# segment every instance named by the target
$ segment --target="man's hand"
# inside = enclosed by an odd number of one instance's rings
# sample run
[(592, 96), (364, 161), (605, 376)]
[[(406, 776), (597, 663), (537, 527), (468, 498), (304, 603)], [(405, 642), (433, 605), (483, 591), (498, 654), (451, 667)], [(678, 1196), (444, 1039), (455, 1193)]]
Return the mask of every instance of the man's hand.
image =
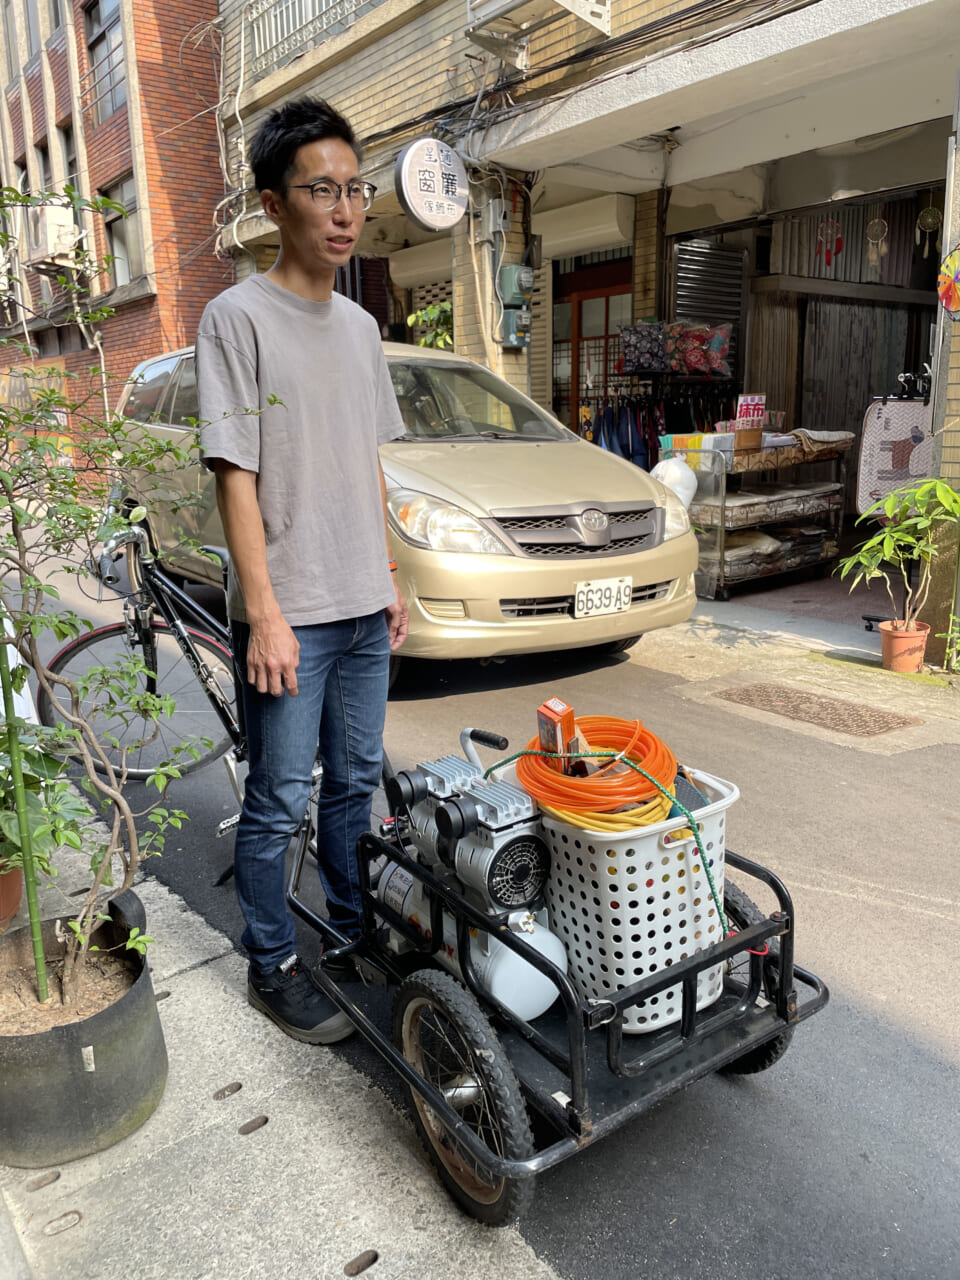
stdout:
[(278, 614), (267, 619), (250, 623), (250, 636), (247, 653), (247, 679), (262, 693), (268, 692), (275, 697), (281, 696), (284, 690), (292, 696), (298, 696), (297, 671), (300, 646), (295, 634), (282, 616)]
[(387, 606), (385, 611), (387, 620), (391, 652), (397, 650), (403, 643), (406, 638), (408, 630), (409, 613), (407, 604), (403, 595), (395, 581), (396, 603)]

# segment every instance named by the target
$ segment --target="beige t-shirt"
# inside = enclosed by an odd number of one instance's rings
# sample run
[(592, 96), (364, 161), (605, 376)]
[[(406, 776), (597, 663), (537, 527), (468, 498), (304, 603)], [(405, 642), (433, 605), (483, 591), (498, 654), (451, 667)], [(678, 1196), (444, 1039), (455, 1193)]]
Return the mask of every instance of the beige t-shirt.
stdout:
[[(395, 598), (388, 562), (378, 469), (377, 446), (405, 432), (374, 318), (336, 292), (328, 302), (313, 302), (281, 288), (264, 275), (254, 275), (214, 298), (204, 311), (196, 341), (201, 453), (207, 466), (218, 457), (257, 474), (257, 495), (264, 526), (270, 578), (281, 612), (292, 627), (368, 615), (391, 604)], [(230, 618), (245, 620), (243, 599), (236, 577), (231, 574), (228, 604)]]

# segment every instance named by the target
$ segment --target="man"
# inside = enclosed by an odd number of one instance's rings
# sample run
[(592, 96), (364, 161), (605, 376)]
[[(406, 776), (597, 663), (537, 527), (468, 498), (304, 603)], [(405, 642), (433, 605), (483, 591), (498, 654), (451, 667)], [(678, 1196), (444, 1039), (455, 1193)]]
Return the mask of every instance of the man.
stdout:
[(272, 112), (252, 141), (250, 163), (263, 210), (280, 230), (280, 252), (274, 267), (229, 289), (208, 304), (196, 341), (203, 457), (215, 473), (217, 499), (231, 560), (228, 607), (248, 729), (250, 765), (235, 852), (237, 894), (246, 923), (243, 940), (249, 955), (248, 1000), (297, 1040), (323, 1045), (349, 1036), (353, 1025), (322, 992), (296, 954), (294, 924), (285, 900), (285, 853), (306, 809), (318, 743), (323, 772), (318, 821), (318, 859), (331, 922), (349, 938), (359, 933), (361, 907), (356, 868), (355, 841), (369, 828), (371, 799), (379, 781), (390, 653), (406, 638), (407, 612), (386, 543), (386, 492), (376, 446), (404, 433), (374, 318), (333, 290), (337, 269), (348, 264), (375, 190), (359, 176), (360, 153), (350, 124), (325, 102), (304, 98)]

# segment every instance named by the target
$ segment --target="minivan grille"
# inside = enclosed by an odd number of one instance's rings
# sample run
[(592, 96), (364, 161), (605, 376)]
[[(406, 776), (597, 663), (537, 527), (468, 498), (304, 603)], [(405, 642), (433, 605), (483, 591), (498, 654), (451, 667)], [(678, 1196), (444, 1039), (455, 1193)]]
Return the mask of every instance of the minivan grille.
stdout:
[[(574, 597), (566, 596), (537, 598), (501, 599), (500, 606), (503, 617), (510, 619), (556, 616), (573, 616), (574, 606)], [(673, 584), (669, 581), (655, 584), (633, 587), (631, 605), (665, 598)]]
[(524, 554), (535, 557), (553, 557), (557, 556), (572, 557), (617, 555), (640, 550), (649, 543), (651, 534), (647, 533), (623, 539), (611, 539), (610, 544), (603, 546), (588, 546), (581, 543), (568, 542), (546, 543), (532, 543), (524, 546)]
[[(495, 529), (522, 555), (539, 558), (574, 557), (608, 557), (629, 554), (657, 546), (662, 539), (662, 521), (659, 509), (652, 504), (612, 510), (597, 503), (577, 510), (512, 512), (492, 513)], [(601, 510), (606, 514), (609, 522), (606, 537), (589, 533), (581, 519), (584, 510)]]

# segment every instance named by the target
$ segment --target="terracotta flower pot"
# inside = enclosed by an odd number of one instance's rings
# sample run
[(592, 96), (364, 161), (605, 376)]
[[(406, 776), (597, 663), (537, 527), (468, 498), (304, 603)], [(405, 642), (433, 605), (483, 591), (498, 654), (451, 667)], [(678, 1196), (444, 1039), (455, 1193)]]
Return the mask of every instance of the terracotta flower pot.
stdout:
[(928, 623), (918, 622), (914, 631), (896, 630), (893, 621), (883, 621), (878, 624), (881, 635), (882, 663), (884, 669), (901, 673), (911, 673), (920, 671), (923, 664), (926, 644), (930, 627)]
[(10, 869), (4, 860), (0, 860), (0, 934), (4, 931), (19, 911), (23, 889), (23, 881), (22, 870), (18, 867)]

